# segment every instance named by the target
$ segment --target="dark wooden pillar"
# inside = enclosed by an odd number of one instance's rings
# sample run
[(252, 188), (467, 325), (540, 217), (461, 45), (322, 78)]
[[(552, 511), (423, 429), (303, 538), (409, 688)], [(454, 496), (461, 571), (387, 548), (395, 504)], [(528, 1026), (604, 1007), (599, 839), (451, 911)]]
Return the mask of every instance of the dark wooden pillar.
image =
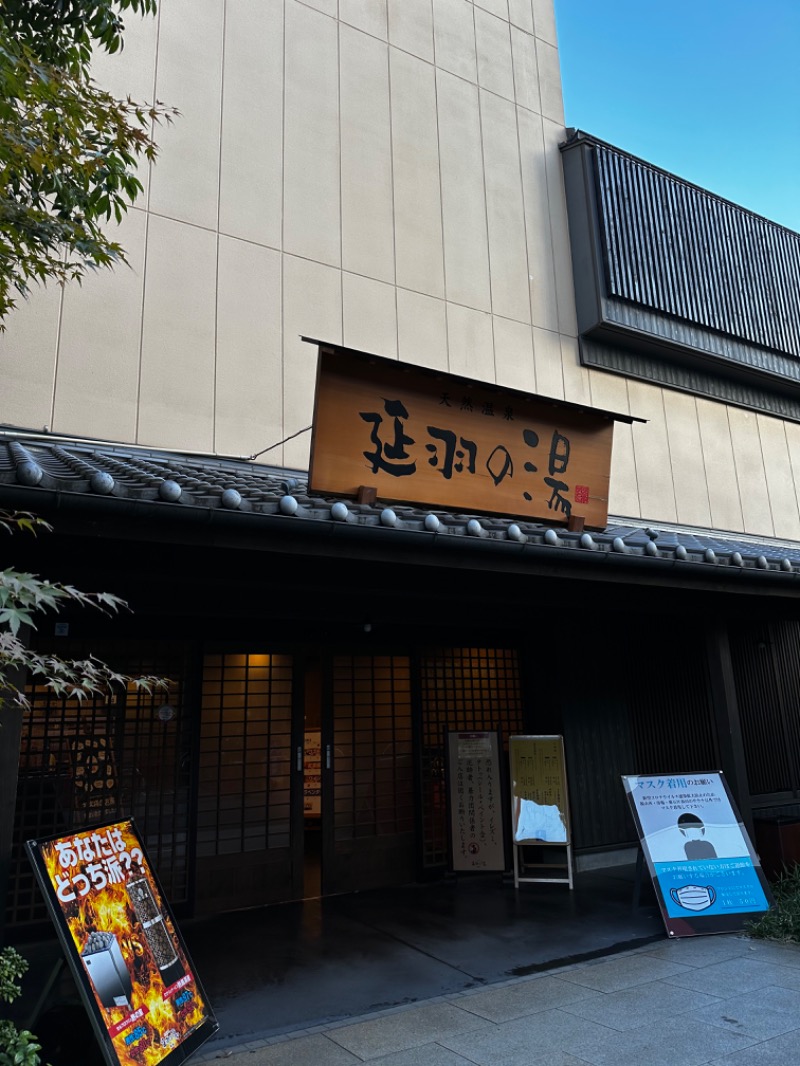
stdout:
[[(21, 741), (24, 711), (9, 702), (0, 706), (0, 943), (3, 943), (6, 909), (5, 902), (9, 897), (11, 865)], [(25, 670), (16, 670), (5, 673), (8, 682), (22, 689), (25, 682)]]
[(743, 821), (752, 839), (753, 835), (752, 808), (733, 671), (728, 630), (724, 622), (715, 619), (710, 621), (706, 635), (706, 646), (711, 698), (723, 772), (738, 806)]

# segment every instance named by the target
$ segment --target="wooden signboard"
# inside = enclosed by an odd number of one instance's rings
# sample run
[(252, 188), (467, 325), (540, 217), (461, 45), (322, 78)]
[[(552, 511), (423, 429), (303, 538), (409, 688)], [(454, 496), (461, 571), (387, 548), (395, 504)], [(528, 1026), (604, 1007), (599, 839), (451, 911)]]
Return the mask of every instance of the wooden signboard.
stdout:
[(450, 820), (451, 861), (452, 869), (457, 872), (467, 871), (480, 872), (506, 870), (502, 811), (503, 807), (499, 763), (499, 738), (497, 732), (449, 732), (448, 736), (447, 753), (448, 788)]
[(379, 499), (418, 503), (473, 512), (505, 514), (566, 523), (571, 515), (583, 517), (586, 527), (603, 528), (606, 524), (614, 418), (631, 421), (630, 416), (619, 416), (338, 348), (321, 345), (316, 392), (309, 483), (311, 492), (356, 496), (361, 487), (374, 488)]
[[(563, 738), (558, 735), (529, 735), (509, 738), (509, 751), (515, 886), (521, 881), (566, 883), (573, 887), (572, 846)], [(559, 848), (565, 855), (565, 861), (528, 861), (523, 850), (528, 847), (542, 849)]]
[(707, 772), (670, 775), (623, 776), (622, 780), (667, 932), (673, 937), (740, 930), (772, 906), (769, 886), (721, 772)]

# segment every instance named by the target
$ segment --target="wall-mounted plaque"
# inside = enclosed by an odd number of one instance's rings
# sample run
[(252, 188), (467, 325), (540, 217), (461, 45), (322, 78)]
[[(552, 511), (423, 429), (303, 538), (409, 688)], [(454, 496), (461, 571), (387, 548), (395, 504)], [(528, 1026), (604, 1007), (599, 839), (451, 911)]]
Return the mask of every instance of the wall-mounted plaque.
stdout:
[(571, 515), (581, 516), (588, 527), (603, 528), (606, 524), (614, 419), (632, 422), (631, 416), (618, 415), (432, 371), (320, 343), (309, 482), (310, 491), (355, 496), (361, 487), (374, 488), (379, 499), (417, 503), (469, 511), (505, 514), (566, 523)]

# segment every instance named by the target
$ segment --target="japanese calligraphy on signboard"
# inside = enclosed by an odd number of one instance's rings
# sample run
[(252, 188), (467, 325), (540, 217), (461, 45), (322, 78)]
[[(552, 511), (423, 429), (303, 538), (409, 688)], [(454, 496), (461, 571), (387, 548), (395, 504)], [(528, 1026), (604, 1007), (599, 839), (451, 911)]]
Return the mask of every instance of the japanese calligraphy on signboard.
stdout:
[(772, 899), (768, 884), (721, 772), (708, 772), (663, 776), (623, 776), (622, 780), (668, 933), (676, 937), (737, 930), (771, 907)]
[(108, 1066), (159, 1066), (162, 1062), (181, 1063), (218, 1028), (132, 821), (128, 820), (76, 830), (67, 836), (27, 842), (27, 850), (77, 984), (81, 992)]
[[(513, 736), (509, 740), (509, 767), (511, 786), (511, 803), (514, 881), (516, 887), (521, 882), (548, 882), (563, 883), (573, 887), (573, 858), (563, 737), (556, 735)], [(553, 856), (564, 860), (554, 862)]]
[(309, 484), (312, 491), (355, 496), (361, 486), (374, 487), (379, 498), (543, 519), (565, 524), (571, 515), (581, 516), (588, 527), (603, 528), (606, 523), (614, 419), (629, 418), (463, 379), (321, 344), (316, 394)]
[(509, 739), (509, 751), (514, 843), (532, 842), (566, 844), (570, 842), (569, 813), (562, 736), (516, 736)]
[(453, 871), (501, 871), (506, 868), (503, 827), (498, 734), (494, 732), (450, 732), (448, 736), (447, 761), (449, 784), (450, 831)]

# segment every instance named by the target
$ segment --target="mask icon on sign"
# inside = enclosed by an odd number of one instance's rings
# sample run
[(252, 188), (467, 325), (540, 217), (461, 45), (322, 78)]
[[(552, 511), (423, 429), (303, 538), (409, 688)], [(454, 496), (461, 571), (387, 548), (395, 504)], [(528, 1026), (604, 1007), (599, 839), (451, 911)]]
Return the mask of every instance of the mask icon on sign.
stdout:
[(685, 909), (693, 911), (701, 911), (707, 909), (713, 905), (717, 897), (715, 890), (712, 886), (685, 885), (678, 889), (672, 887), (670, 894), (672, 901)]

